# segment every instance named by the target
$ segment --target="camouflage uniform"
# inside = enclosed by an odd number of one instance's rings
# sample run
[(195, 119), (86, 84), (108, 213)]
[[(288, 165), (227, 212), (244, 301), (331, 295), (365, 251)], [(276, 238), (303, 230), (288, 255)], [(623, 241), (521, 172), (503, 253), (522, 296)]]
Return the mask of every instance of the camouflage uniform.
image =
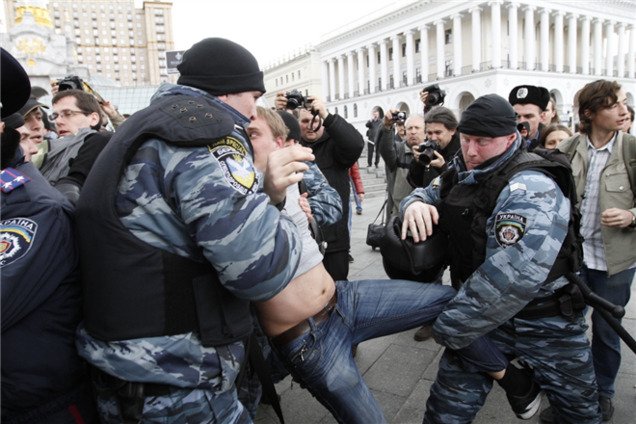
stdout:
[[(145, 141), (133, 156), (121, 177), (115, 206), (124, 225), (134, 235), (152, 246), (186, 257), (208, 262), (215, 266), (221, 284), (239, 298), (260, 301), (269, 299), (281, 291), (292, 278), (300, 257), (300, 245), (294, 223), (269, 203), (269, 197), (260, 190), (260, 177), (253, 169), (250, 145), (244, 130), (248, 120), (236, 111), (201, 90), (185, 86), (167, 84), (159, 88), (152, 101), (174, 94), (183, 94), (194, 97), (205, 96), (235, 119), (234, 131), (231, 135), (207, 147), (186, 147), (176, 146), (155, 138)], [(77, 347), (81, 356), (102, 371), (125, 381), (163, 384), (174, 386), (174, 391), (167, 396), (146, 397), (143, 409), (143, 422), (250, 422), (249, 417), (237, 398), (234, 384), (245, 354), (242, 341), (214, 347), (204, 347), (195, 333), (105, 342), (93, 337), (81, 326), (77, 334)], [(97, 397), (102, 418), (108, 422), (121, 422), (122, 418), (114, 398), (105, 395)]]
[(325, 225), (332, 224), (340, 220), (342, 216), (342, 201), (337, 191), (329, 185), (328, 181), (315, 162), (305, 162), (310, 167), (304, 174), (303, 181), (307, 188), (308, 196), (308, 200), (313, 216), (320, 225)]
[[(525, 170), (514, 175), (498, 196), (496, 205), (486, 224), (487, 235), (485, 260), (463, 284), (457, 295), (447, 306), (437, 319), (433, 327), (435, 339), (450, 349), (464, 348), (479, 336), (488, 335), (501, 351), (511, 358), (518, 357), (534, 368), (534, 376), (559, 414), (560, 422), (585, 423), (596, 423), (601, 421), (590, 347), (585, 332), (587, 328), (583, 314), (577, 314), (573, 319), (557, 316), (529, 320), (515, 317), (532, 299), (550, 296), (558, 289), (568, 283), (562, 276), (549, 283), (544, 283), (567, 233), (570, 210), (570, 203), (552, 179), (537, 171)], [(463, 367), (451, 350), (446, 349), (440, 363), (438, 376), (430, 392), (424, 423), (458, 423), (471, 422), (483, 404), (492, 386), (492, 378), (480, 373), (473, 373)], [(509, 149), (486, 168), (467, 171), (459, 157), (450, 165), (458, 168), (458, 184), (477, 184), (480, 178), (505, 164), (520, 147), (520, 138)], [(410, 203), (419, 200), (436, 206), (441, 201), (439, 184), (432, 183), (428, 188), (417, 189), (401, 203), (402, 212)], [(505, 218), (510, 218), (519, 231), (516, 238), (508, 239), (501, 236), (506, 228), (502, 223)]]

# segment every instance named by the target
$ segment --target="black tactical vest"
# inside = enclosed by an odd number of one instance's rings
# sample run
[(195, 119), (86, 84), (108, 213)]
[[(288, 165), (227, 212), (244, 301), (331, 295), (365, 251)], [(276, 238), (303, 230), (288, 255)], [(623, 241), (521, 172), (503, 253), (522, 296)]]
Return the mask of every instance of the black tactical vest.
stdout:
[(141, 144), (151, 138), (159, 138), (169, 143), (183, 147), (204, 146), (232, 132), (235, 125), (232, 118), (205, 98), (182, 95), (166, 96), (130, 117), (116, 132), (95, 163), (83, 187), (77, 207), (76, 221), (81, 254), (81, 270), (83, 289), (85, 326), (90, 335), (98, 339), (110, 341), (196, 332), (204, 346), (223, 345), (246, 337), (252, 329), (249, 302), (235, 297), (220, 284), (217, 274), (209, 263), (191, 260), (151, 246), (133, 235), (121, 222), (114, 207), (118, 184), (125, 168)]
[(576, 195), (570, 165), (565, 156), (559, 152), (540, 149), (530, 152), (520, 149), (503, 167), (485, 176), (478, 184), (470, 185), (457, 184), (457, 171), (453, 168), (442, 175), (441, 190), (442, 201), (440, 205), (440, 227), (449, 237), (448, 249), (452, 284), (457, 289), (485, 260), (487, 236), (486, 224), (496, 204), (498, 196), (513, 175), (521, 171), (529, 169), (541, 172), (553, 179), (571, 203), (571, 211), (568, 232), (546, 281), (549, 282), (566, 273), (578, 270), (582, 262), (581, 240), (578, 232), (580, 217), (576, 207)]

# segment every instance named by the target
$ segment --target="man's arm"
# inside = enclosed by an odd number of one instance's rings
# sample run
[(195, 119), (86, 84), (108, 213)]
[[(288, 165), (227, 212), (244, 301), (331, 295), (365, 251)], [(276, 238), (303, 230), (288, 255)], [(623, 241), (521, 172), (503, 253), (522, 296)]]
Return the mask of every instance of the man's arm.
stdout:
[(314, 162), (309, 162), (309, 169), (305, 172), (304, 179), (309, 197), (308, 200), (314, 219), (321, 225), (325, 225), (332, 224), (339, 221), (342, 216), (342, 202), (340, 196), (334, 188), (330, 186), (326, 179), (318, 167)]
[(334, 160), (344, 167), (349, 168), (359, 159), (365, 144), (361, 134), (349, 123), (343, 118), (338, 115), (333, 115), (329, 114), (324, 120), (324, 126), (334, 143)]
[[(539, 172), (525, 171), (513, 177), (506, 188), (500, 193), (496, 207), (487, 222), (487, 244), (486, 259), (465, 282), (455, 298), (450, 302), (434, 324), (434, 336), (439, 342), (454, 349), (465, 347), (478, 337), (488, 333), (512, 317), (534, 299), (545, 281), (566, 236), (571, 206), (554, 181)], [(505, 238), (504, 234), (514, 232), (517, 237)]]

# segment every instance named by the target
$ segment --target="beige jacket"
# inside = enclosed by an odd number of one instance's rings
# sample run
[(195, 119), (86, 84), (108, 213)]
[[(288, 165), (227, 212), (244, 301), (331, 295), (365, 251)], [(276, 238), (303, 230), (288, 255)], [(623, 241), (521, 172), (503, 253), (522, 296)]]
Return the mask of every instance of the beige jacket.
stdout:
[[(636, 142), (636, 138), (620, 132), (612, 149), (611, 155), (601, 175), (599, 199), (601, 211), (614, 207), (630, 211), (636, 215), (636, 204), (629, 180), (623, 156), (623, 142)], [(609, 276), (627, 269), (636, 262), (636, 229), (628, 227), (624, 229), (601, 226), (601, 234), (603, 240), (608, 271)], [(589, 160), (588, 156), (587, 135), (578, 134), (558, 144), (558, 150), (566, 153), (571, 152), (570, 157), (579, 205), (585, 189)]]

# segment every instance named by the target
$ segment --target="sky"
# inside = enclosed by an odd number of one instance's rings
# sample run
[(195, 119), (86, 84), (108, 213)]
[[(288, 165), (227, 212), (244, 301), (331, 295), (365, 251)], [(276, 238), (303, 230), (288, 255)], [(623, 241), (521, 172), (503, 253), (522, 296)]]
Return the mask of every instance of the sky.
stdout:
[(364, 22), (376, 15), (385, 13), (414, 0), (320, 0), (314, 1), (286, 0), (172, 0), (173, 32), (175, 43), (175, 50), (184, 50), (205, 37), (220, 37), (227, 38), (244, 46), (254, 54), (262, 68), (303, 49), (312, 44), (316, 45), (339, 29)]

